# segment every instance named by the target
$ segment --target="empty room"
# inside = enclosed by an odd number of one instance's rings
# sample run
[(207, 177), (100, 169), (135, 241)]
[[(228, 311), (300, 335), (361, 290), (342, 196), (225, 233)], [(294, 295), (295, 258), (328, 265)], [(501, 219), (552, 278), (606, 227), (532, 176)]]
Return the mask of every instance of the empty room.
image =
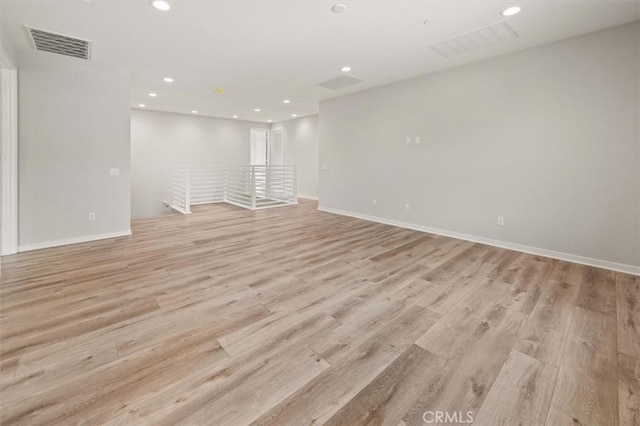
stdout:
[(549, 425), (640, 426), (640, 0), (521, 1), (273, 0), (0, 0), (0, 425), (263, 425), (286, 426), (317, 425)]

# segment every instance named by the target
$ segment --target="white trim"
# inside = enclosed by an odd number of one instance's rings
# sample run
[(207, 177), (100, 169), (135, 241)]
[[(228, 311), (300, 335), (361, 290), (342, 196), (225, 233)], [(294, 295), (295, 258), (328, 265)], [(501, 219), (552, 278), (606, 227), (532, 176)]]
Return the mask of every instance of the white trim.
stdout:
[(571, 262), (636, 275), (640, 275), (640, 266), (629, 265), (592, 258), (560, 252), (497, 240), (429, 227), (398, 221), (341, 210), (319, 206), (318, 210), (326, 212), (365, 220), (399, 227), (434, 234), (485, 244), (493, 246), (527, 253)]
[(306, 195), (298, 194), (297, 197), (300, 198), (312, 200), (319, 200), (318, 196)]
[(2, 200), (2, 209), (0, 216), (2, 247), (1, 255), (9, 255), (18, 252), (18, 204), (17, 197), (18, 161), (18, 129), (17, 70), (1, 69), (0, 76), (1, 80), (0, 85), (2, 89), (2, 114), (0, 118), (2, 122), (1, 149), (2, 188), (0, 189)]
[(130, 229), (123, 231), (110, 233), (98, 234), (74, 238), (50, 241), (41, 243), (37, 243), (22, 245), (18, 247), (18, 252), (23, 252), (41, 249), (68, 245), (88, 242), (133, 235)]

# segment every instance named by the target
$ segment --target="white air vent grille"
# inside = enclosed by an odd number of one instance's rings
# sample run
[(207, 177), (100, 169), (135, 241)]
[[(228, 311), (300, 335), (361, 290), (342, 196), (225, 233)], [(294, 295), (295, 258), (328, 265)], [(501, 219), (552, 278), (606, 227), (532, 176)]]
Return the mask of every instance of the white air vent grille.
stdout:
[(479, 49), (495, 45), (510, 39), (519, 37), (515, 32), (507, 23), (503, 21), (474, 31), (428, 46), (437, 53), (447, 58), (457, 55), (467, 53)]
[(91, 43), (90, 41), (55, 33), (29, 27), (25, 26), (33, 46), (36, 50), (64, 55), (88, 60), (91, 52)]
[(358, 78), (347, 74), (345, 74), (318, 84), (320, 86), (328, 89), (335, 90), (341, 89), (349, 86), (363, 82), (364, 80)]

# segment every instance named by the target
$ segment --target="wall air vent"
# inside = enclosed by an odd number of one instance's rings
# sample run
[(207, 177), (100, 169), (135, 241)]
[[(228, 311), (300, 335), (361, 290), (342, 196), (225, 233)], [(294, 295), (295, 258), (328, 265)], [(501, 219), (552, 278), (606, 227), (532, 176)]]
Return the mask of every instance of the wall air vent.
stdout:
[(332, 90), (337, 90), (363, 82), (364, 80), (358, 78), (348, 74), (344, 74), (338, 77), (319, 83), (318, 85), (324, 88)]
[(91, 51), (91, 41), (68, 36), (25, 26), (27, 32), (33, 47), (37, 50), (47, 52), (89, 60)]
[(492, 46), (510, 39), (519, 37), (515, 32), (506, 22), (503, 21), (469, 33), (463, 34), (455, 37), (429, 46), (432, 50), (446, 58), (461, 54), (468, 53), (472, 51), (487, 47)]

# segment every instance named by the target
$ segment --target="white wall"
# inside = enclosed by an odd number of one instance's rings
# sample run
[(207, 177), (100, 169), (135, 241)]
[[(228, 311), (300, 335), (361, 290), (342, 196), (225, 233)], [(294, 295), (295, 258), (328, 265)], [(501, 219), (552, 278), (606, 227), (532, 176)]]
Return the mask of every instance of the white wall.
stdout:
[[(10, 48), (8, 44), (4, 43), (0, 39), (0, 68), (11, 69), (15, 69), (16, 67), (14, 57), (15, 57), (13, 52)], [(1, 31), (0, 34), (1, 37)]]
[[(100, 67), (88, 61), (37, 52), (25, 52), (18, 57), (19, 79), (19, 245), (21, 250), (127, 233), (130, 229), (130, 122), (129, 95), (130, 76), (128, 72)], [(120, 176), (110, 176), (110, 168), (120, 168)], [(96, 221), (89, 221), (89, 212), (96, 212)]]
[(319, 156), (318, 115), (314, 115), (272, 124), (272, 128), (284, 128), (284, 148), (285, 165), (297, 165), (298, 193), (301, 196), (318, 197), (318, 191)]
[(249, 147), (250, 127), (270, 128), (267, 124), (190, 115), (178, 114), (134, 109), (131, 113), (132, 199), (132, 214), (133, 218), (150, 217), (170, 213), (169, 209), (163, 206), (163, 201), (170, 199), (170, 187), (172, 168), (177, 165), (249, 165), (250, 153)]
[[(320, 207), (339, 210), (505, 242), (637, 267), (640, 263), (640, 241), (639, 28), (638, 22), (462, 67), (322, 102), (320, 106), (320, 164), (329, 165), (329, 170), (320, 172)], [(405, 145), (406, 136), (421, 136), (422, 144)], [(497, 226), (496, 217), (505, 216), (505, 226)], [(410, 204), (410, 211), (404, 211), (404, 203)]]
[[(15, 50), (12, 43), (10, 41), (8, 36), (8, 32), (6, 26), (0, 25), (0, 68), (12, 69), (16, 69), (16, 57)], [(0, 2), (0, 16), (2, 16), (2, 13), (6, 13), (4, 10), (4, 2)]]

